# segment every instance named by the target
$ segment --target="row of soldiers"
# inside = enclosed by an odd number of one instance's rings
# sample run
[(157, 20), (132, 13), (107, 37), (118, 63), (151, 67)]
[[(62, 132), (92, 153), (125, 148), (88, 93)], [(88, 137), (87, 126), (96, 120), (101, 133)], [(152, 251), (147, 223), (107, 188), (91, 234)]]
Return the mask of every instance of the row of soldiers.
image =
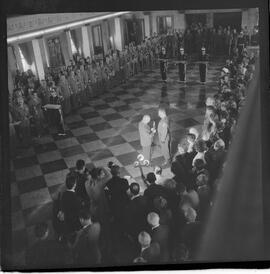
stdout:
[[(159, 37), (152, 37), (144, 40), (139, 46), (132, 43), (124, 47), (123, 51), (109, 50), (104, 59), (92, 59), (89, 57), (85, 58), (78, 56), (70, 61), (68, 66), (56, 69), (47, 69), (44, 80), (39, 81), (30, 69), (25, 72), (17, 71), (14, 80), (15, 88), (10, 98), (10, 112), (9, 116), (10, 122), (11, 147), (16, 149), (16, 146), (23, 147), (28, 147), (31, 143), (32, 136), (39, 137), (45, 133), (47, 128), (55, 128), (59, 134), (65, 134), (64, 121), (65, 117), (87, 103), (89, 99), (99, 95), (122, 83), (124, 83), (131, 77), (148, 69), (152, 69), (157, 63), (160, 41)], [(61, 105), (61, 109), (51, 108), (52, 105)], [(16, 154), (14, 150), (11, 154)]]
[(234, 27), (233, 29), (229, 26), (225, 27), (211, 28), (204, 26), (200, 23), (196, 24), (193, 24), (187, 28), (184, 32), (180, 31), (175, 31), (169, 30), (168, 34), (161, 36), (162, 44), (166, 49), (168, 53), (168, 58), (174, 58), (178, 56), (178, 51), (179, 47), (184, 47), (188, 54), (198, 53), (203, 45), (205, 46), (208, 53), (212, 55), (231, 55), (235, 48), (240, 44), (246, 46), (250, 45), (255, 46), (259, 44), (258, 28), (254, 27), (253, 31), (251, 33), (246, 27), (238, 31)]

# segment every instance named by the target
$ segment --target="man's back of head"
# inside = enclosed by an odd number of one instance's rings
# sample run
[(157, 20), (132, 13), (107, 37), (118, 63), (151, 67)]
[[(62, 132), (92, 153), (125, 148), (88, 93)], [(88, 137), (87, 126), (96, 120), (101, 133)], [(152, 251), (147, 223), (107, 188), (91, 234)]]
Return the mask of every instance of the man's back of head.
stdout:
[(151, 172), (147, 174), (146, 178), (147, 180), (151, 185), (155, 183), (156, 179), (156, 177), (154, 173), (152, 172)]
[(69, 191), (70, 190), (74, 189), (76, 185), (76, 178), (75, 174), (70, 172), (70, 173), (67, 174), (66, 179), (66, 183), (65, 181), (66, 187)]
[(159, 223), (160, 219), (158, 214), (154, 212), (150, 212), (147, 217), (147, 220), (149, 224), (151, 227), (155, 227), (159, 225)]
[(139, 194), (140, 190), (140, 185), (139, 184), (134, 182), (135, 183), (131, 183), (130, 187), (130, 191), (133, 196), (135, 196)]
[(151, 242), (151, 237), (147, 232), (143, 231), (139, 233), (138, 237), (138, 241), (142, 248), (146, 248), (146, 247), (150, 246)]

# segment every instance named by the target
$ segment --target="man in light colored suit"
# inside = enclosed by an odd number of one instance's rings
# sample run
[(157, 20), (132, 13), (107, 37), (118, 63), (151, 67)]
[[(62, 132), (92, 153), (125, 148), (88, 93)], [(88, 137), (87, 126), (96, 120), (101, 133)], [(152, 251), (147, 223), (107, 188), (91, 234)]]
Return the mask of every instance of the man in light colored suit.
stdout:
[(165, 158), (165, 163), (164, 161), (163, 165), (167, 165), (170, 161), (171, 160), (170, 153), (170, 137), (169, 124), (169, 120), (166, 114), (166, 113), (165, 109), (161, 108), (160, 108), (158, 112), (158, 114), (161, 119), (158, 124), (158, 132), (159, 140), (161, 148), (162, 153), (164, 158)]
[(151, 119), (149, 115), (144, 115), (143, 118), (139, 124), (139, 126), (140, 142), (143, 150), (143, 154), (144, 158), (150, 162), (151, 158), (151, 147), (153, 138), (155, 131), (155, 129), (151, 129), (149, 125), (149, 123)]

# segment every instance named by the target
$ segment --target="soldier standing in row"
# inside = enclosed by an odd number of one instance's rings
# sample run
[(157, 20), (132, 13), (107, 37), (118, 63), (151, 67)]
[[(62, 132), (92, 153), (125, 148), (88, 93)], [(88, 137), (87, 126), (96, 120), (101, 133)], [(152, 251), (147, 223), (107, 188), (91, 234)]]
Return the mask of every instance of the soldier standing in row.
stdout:
[(187, 57), (184, 51), (184, 48), (182, 47), (180, 47), (180, 50), (178, 56), (178, 61), (179, 77), (179, 81), (182, 82), (186, 82), (186, 63)]
[(62, 75), (60, 76), (59, 87), (64, 100), (63, 101), (63, 114), (66, 115), (70, 113), (71, 109), (70, 96), (71, 96), (70, 89), (68, 82), (66, 79), (65, 75)]
[(205, 47), (202, 47), (201, 50), (201, 54), (199, 56), (199, 66), (200, 78), (200, 82), (204, 84), (206, 82), (207, 68), (207, 63), (209, 60), (209, 58), (207, 54), (206, 55), (206, 51)]
[(166, 84), (167, 80), (167, 66), (168, 66), (166, 58), (167, 57), (166, 52), (166, 51), (165, 47), (162, 47), (162, 50), (159, 57), (160, 59), (160, 70), (162, 79)]

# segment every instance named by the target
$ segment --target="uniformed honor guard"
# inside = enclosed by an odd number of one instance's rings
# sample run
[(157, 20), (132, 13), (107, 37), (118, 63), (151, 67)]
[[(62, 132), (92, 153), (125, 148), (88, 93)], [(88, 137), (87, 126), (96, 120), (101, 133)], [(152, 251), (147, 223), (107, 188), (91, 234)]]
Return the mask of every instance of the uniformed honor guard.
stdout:
[(152, 129), (149, 124), (149, 123), (151, 119), (149, 115), (144, 115), (143, 118), (139, 124), (139, 128), (140, 142), (142, 147), (144, 158), (150, 162), (151, 158), (151, 147), (153, 139), (153, 137), (156, 131), (154, 127)]
[(162, 49), (159, 57), (160, 61), (160, 70), (162, 79), (166, 84), (167, 80), (167, 68), (168, 64), (166, 59), (167, 55), (166, 56), (166, 51), (165, 47), (162, 47)]
[(199, 63), (200, 81), (201, 83), (205, 84), (206, 80), (207, 70), (207, 65), (209, 58), (207, 54), (206, 55), (206, 51), (205, 47), (202, 47), (201, 49), (201, 53), (199, 57)]
[(244, 33), (245, 32), (241, 31), (237, 39), (237, 44), (238, 52), (241, 56), (243, 51), (243, 50), (245, 46), (245, 40)]
[(51, 95), (49, 99), (49, 104), (48, 104), (44, 106), (44, 110), (46, 111), (48, 117), (49, 123), (53, 128), (56, 128), (58, 135), (65, 135), (65, 129), (63, 117), (62, 108), (61, 106), (63, 103), (64, 98), (63, 97), (58, 95), (56, 90), (55, 88), (51, 88)]
[(170, 138), (169, 121), (168, 117), (167, 117), (165, 109), (161, 108), (160, 108), (158, 112), (158, 114), (161, 119), (158, 124), (158, 132), (159, 140), (161, 148), (162, 153), (165, 160), (163, 164), (164, 165), (168, 165), (166, 164), (170, 163), (171, 158), (170, 155)]
[(178, 60), (177, 64), (178, 62), (179, 76), (179, 82), (184, 82), (185, 84), (186, 80), (186, 63), (187, 57), (185, 53), (184, 52), (184, 48), (182, 47), (180, 47), (180, 50), (178, 56)]

